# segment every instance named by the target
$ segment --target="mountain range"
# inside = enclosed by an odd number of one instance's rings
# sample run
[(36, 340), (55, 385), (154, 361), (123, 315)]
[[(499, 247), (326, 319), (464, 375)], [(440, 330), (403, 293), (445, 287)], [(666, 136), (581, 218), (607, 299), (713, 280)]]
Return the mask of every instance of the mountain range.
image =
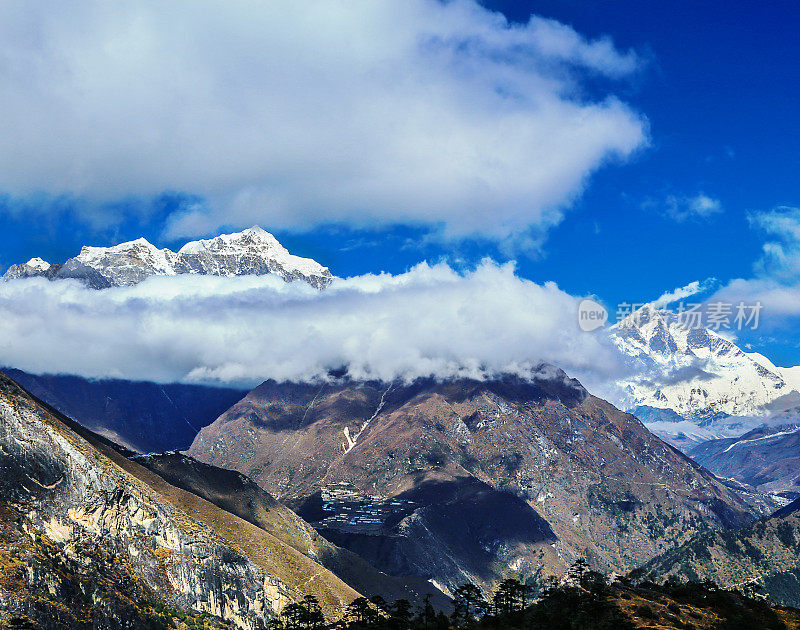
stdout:
[(706, 327), (686, 327), (673, 312), (648, 303), (611, 327), (612, 339), (628, 362), (632, 375), (618, 383), (619, 399), (622, 406), (636, 414), (658, 435), (678, 447), (687, 450), (709, 439), (737, 436), (770, 421), (777, 413), (785, 423), (787, 414), (792, 414), (800, 402), (800, 369), (777, 367), (763, 355), (745, 352), (718, 332)]
[(773, 509), (775, 504), (738, 484), (724, 483), (649, 432), (638, 419), (589, 394), (580, 383), (545, 364), (525, 379), (509, 376), (483, 381), (465, 379), (383, 383), (342, 379), (314, 384), (264, 382), (198, 434), (187, 454), (209, 464), (241, 472), (298, 513), (328, 539), (356, 553), (388, 574), (422, 576), (447, 594), (466, 581), (488, 589), (507, 577), (536, 580), (563, 573), (576, 558), (585, 557), (599, 570), (625, 573), (705, 529), (742, 526)]
[[(725, 477), (733, 477), (762, 491), (774, 493), (793, 499), (800, 497), (800, 424), (796, 421), (788, 424), (777, 424), (759, 427), (739, 437), (711, 440), (696, 446), (687, 453), (698, 462), (716, 474)], [(791, 415), (797, 417), (797, 410)]]
[[(800, 569), (793, 558), (800, 536), (794, 503), (800, 489), (796, 474), (800, 408), (798, 368), (780, 368), (707, 328), (685, 329), (673, 314), (649, 304), (613, 326), (610, 334), (634, 374), (618, 384), (624, 411), (593, 395), (558, 368), (543, 363), (528, 374), (386, 382), (354, 380), (338, 372), (309, 383), (266, 381), (250, 392), (205, 386), (88, 379), (65, 375), (0, 374), (0, 614), (22, 615), (48, 627), (144, 627), (167, 614), (202, 614), (254, 630), (311, 594), (329, 620), (340, 616), (349, 602), (362, 595), (428, 601), (445, 610), (457, 588), (469, 582), (487, 594), (510, 578), (536, 586), (563, 575), (580, 559), (604, 574), (714, 579), (733, 589), (755, 580), (786, 603), (800, 603)], [(334, 279), (328, 268), (290, 254), (267, 231), (253, 229), (189, 243), (176, 252), (156, 248), (143, 239), (105, 248), (88, 246), (62, 266), (35, 259), (7, 270), (5, 281), (34, 276), (79, 279), (95, 290), (134, 285), (152, 276), (276, 274), (287, 282), (301, 280), (322, 291)]]
[(88, 379), (71, 375), (34, 375), (19, 370), (6, 368), (4, 372), (32, 394), (83, 426), (131, 450), (145, 453), (187, 449), (201, 428), (209, 424), (248, 393), (239, 389), (175, 383), (167, 384), (110, 379)]
[[(0, 375), (0, 579), (0, 612), (35, 620), (44, 627), (144, 627), (154, 619), (201, 614), (254, 629), (288, 605), (312, 594), (332, 620), (359, 594), (419, 600), (426, 594), (441, 609), (459, 585), (469, 581), (488, 593), (507, 577), (540, 585), (581, 558), (605, 573), (678, 566), (676, 553), (720, 536), (749, 536), (759, 517), (769, 516), (777, 505), (751, 488), (719, 479), (648, 432), (636, 418), (589, 394), (577, 381), (544, 364), (526, 378), (503, 376), (485, 381), (421, 379), (410, 383), (361, 382), (335, 376), (321, 383), (263, 383), (199, 432), (187, 453), (137, 454), (83, 427)], [(796, 596), (792, 582), (752, 570), (789, 602)], [(766, 530), (772, 537), (788, 535), (776, 526)]]
[[(338, 618), (359, 593), (338, 575), (366, 588), (417, 599), (429, 593), (442, 606), (442, 594), (423, 581), (403, 581), (381, 573), (356, 556), (323, 540), (309, 525), (241, 475), (207, 466), (180, 455), (139, 456), (84, 428), (26, 392), (16, 383), (0, 372), (0, 570), (0, 624), (13, 617), (42, 628), (161, 628), (191, 621), (191, 627), (224, 627), (231, 623), (240, 628), (259, 629), (287, 605), (313, 595), (327, 619)], [(216, 618), (221, 623), (207, 626), (205, 620)]]
[(312, 260), (290, 254), (273, 235), (257, 226), (239, 232), (220, 235), (210, 239), (188, 242), (176, 252), (166, 249), (159, 249), (143, 238), (108, 247), (83, 246), (78, 255), (62, 263), (49, 263), (37, 257), (25, 263), (12, 265), (3, 276), (4, 281), (38, 276), (50, 279), (74, 278), (95, 289), (134, 285), (152, 276), (171, 276), (185, 274), (228, 276), (276, 274), (287, 282), (301, 280), (318, 289), (323, 289), (331, 283), (333, 277), (329, 269)]

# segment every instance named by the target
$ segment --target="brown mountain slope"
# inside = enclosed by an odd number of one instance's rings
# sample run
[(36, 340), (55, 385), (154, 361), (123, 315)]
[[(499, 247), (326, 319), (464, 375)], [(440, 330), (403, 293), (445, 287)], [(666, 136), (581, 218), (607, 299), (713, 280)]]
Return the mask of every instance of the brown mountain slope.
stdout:
[(239, 473), (202, 463), (179, 453), (133, 455), (134, 461), (152, 471), (172, 485), (190, 492), (264, 530), (276, 538), (330, 570), (350, 586), (367, 596), (380, 595), (390, 602), (402, 598), (418, 603), (427, 595), (431, 596), (431, 602), (438, 607), (449, 608), (449, 600), (430, 584), (418, 577), (399, 579), (378, 571), (351, 551), (333, 545), (290, 509), (279, 502), (250, 479)]
[[(63, 628), (84, 627), (62, 619), (67, 614), (95, 616), (80, 621), (90, 625), (105, 615), (108, 628), (123, 627), (131, 615), (146, 615), (151, 597), (179, 608), (203, 611), (236, 621), (241, 627), (256, 628), (285, 605), (308, 594), (316, 595), (329, 615), (338, 615), (358, 593), (325, 568), (257, 526), (175, 486), (111, 448), (106, 441), (76, 425), (32, 397), (5, 375), (0, 374), (0, 500), (9, 541), (23, 531), (49, 549), (50, 564), (43, 563), (29, 548), (9, 542), (6, 551), (30, 569), (21, 572), (9, 564), (0, 577), (0, 607), (8, 614), (25, 613), (44, 627)], [(86, 610), (72, 607), (81, 603), (69, 593), (80, 588), (95, 589), (104, 584), (103, 592), (83, 592), (84, 599), (92, 604)]]
[(800, 497), (800, 425), (796, 420), (797, 409), (792, 409), (795, 419), (792, 423), (783, 425), (779, 424), (759, 427), (738, 437), (712, 440), (703, 443), (688, 451), (690, 457), (718, 475), (735, 479), (753, 486), (763, 491), (778, 494), (791, 499)]
[(787, 605), (800, 606), (800, 514), (797, 510), (800, 505), (793, 505), (794, 511), (782, 510), (775, 516), (760, 521), (748, 527), (733, 531), (706, 532), (675, 549), (653, 560), (635, 574), (661, 581), (672, 574), (681, 579), (700, 581), (710, 580), (728, 588), (739, 588), (748, 583), (755, 582), (761, 585), (764, 591), (777, 601)]
[(543, 571), (560, 572), (577, 556), (587, 556), (595, 567), (605, 570), (629, 570), (703, 529), (741, 525), (752, 521), (751, 506), (742, 496), (648, 432), (637, 419), (588, 394), (579, 384), (553, 368), (544, 367), (531, 382), (512, 377), (490, 381), (418, 381), (410, 385), (343, 382), (321, 385), (264, 383), (199, 434), (188, 453), (200, 460), (246, 473), (281, 500), (289, 501), (325, 535), (363, 555), (380, 568), (398, 574), (413, 572), (449, 588), (468, 580), (490, 586), (506, 574), (533, 576)]

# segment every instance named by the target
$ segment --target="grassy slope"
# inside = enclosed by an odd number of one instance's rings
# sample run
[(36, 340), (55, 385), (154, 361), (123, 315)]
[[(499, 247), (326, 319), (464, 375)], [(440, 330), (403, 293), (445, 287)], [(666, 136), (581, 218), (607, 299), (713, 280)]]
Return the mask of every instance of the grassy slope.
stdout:
[(196, 495), (171, 485), (144, 467), (124, 457), (104, 439), (87, 430), (29, 394), (9, 378), (6, 384), (25, 403), (38, 407), (40, 417), (80, 450), (92, 457), (98, 466), (111, 466), (124, 472), (131, 484), (143, 490), (145, 495), (154, 492), (188, 517), (179, 524), (189, 531), (197, 527), (210, 529), (222, 543), (234, 547), (247, 556), (249, 560), (280, 579), (303, 594), (315, 595), (328, 615), (336, 615), (359, 594), (330, 571), (262, 529), (218, 507)]

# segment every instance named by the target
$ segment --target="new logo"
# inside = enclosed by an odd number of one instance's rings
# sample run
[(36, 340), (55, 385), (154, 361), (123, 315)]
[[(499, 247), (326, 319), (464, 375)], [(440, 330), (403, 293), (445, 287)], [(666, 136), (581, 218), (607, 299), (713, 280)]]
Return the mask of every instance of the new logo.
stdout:
[(608, 319), (608, 313), (605, 307), (601, 304), (590, 298), (586, 298), (581, 301), (578, 306), (578, 323), (581, 330), (588, 332), (593, 331), (605, 325)]

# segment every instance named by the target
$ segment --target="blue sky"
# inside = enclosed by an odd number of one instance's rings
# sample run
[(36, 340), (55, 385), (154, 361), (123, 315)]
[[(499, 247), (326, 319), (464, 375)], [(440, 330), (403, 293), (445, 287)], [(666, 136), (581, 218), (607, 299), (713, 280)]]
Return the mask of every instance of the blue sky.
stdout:
[[(38, 256), (57, 262), (75, 254), (82, 244), (105, 245), (144, 236), (159, 246), (176, 246), (190, 238), (260, 223), (295, 253), (315, 258), (343, 277), (378, 271), (401, 273), (422, 260), (444, 260), (457, 268), (473, 268), (483, 257), (516, 261), (519, 275), (537, 282), (553, 281), (571, 295), (596, 294), (606, 305), (649, 299), (695, 280), (716, 278), (722, 287), (735, 278), (755, 279), (764, 244), (776, 238), (755, 225), (752, 217), (779, 207), (800, 205), (797, 183), (800, 137), (796, 108), (800, 95), (800, 7), (793, 3), (619, 1), (590, 3), (574, 0), (550, 0), (539, 2), (482, 2), (486, 9), (503, 12), (509, 20), (525, 25), (532, 13), (570, 27), (582, 40), (581, 46), (610, 37), (615, 53), (604, 55), (600, 72), (585, 60), (561, 67), (558, 60), (539, 72), (548, 80), (560, 81), (569, 101), (587, 107), (611, 96), (626, 107), (613, 124), (627, 124), (631, 139), (618, 145), (605, 138), (596, 160), (555, 196), (557, 211), (531, 209), (532, 231), (520, 226), (520, 206), (531, 191), (515, 179), (509, 186), (510, 219), (516, 235), (491, 233), (491, 218), (475, 219), (466, 233), (451, 234), (460, 198), (441, 198), (442, 207), (452, 202), (455, 208), (425, 223), (425, 206), (412, 213), (395, 208), (414, 203), (413, 197), (389, 200), (377, 221), (355, 221), (346, 209), (326, 214), (324, 189), (301, 201), (314, 207), (314, 215), (292, 223), (290, 211), (271, 211), (271, 196), (257, 210), (225, 213), (241, 199), (210, 188), (192, 184), (192, 177), (158, 180), (142, 190), (121, 174), (117, 195), (113, 171), (103, 175), (109, 188), (79, 189), (49, 185), (49, 170), (42, 169), (41, 186), (19, 184), (26, 172), (0, 190), (0, 268)], [(778, 364), (800, 363), (794, 312), (745, 341), (764, 349)], [(197, 221), (190, 208), (215, 205), (213, 222)], [(369, 195), (352, 202), (370, 216)], [(310, 176), (301, 186), (324, 188), (327, 184)], [(513, 56), (516, 49), (510, 45), (493, 54)], [(483, 61), (469, 71), (492, 71)], [(527, 76), (511, 86), (528, 86)], [(634, 55), (636, 68), (623, 67)], [(434, 15), (420, 9), (420, 20)], [(641, 122), (641, 139), (632, 127)]]

